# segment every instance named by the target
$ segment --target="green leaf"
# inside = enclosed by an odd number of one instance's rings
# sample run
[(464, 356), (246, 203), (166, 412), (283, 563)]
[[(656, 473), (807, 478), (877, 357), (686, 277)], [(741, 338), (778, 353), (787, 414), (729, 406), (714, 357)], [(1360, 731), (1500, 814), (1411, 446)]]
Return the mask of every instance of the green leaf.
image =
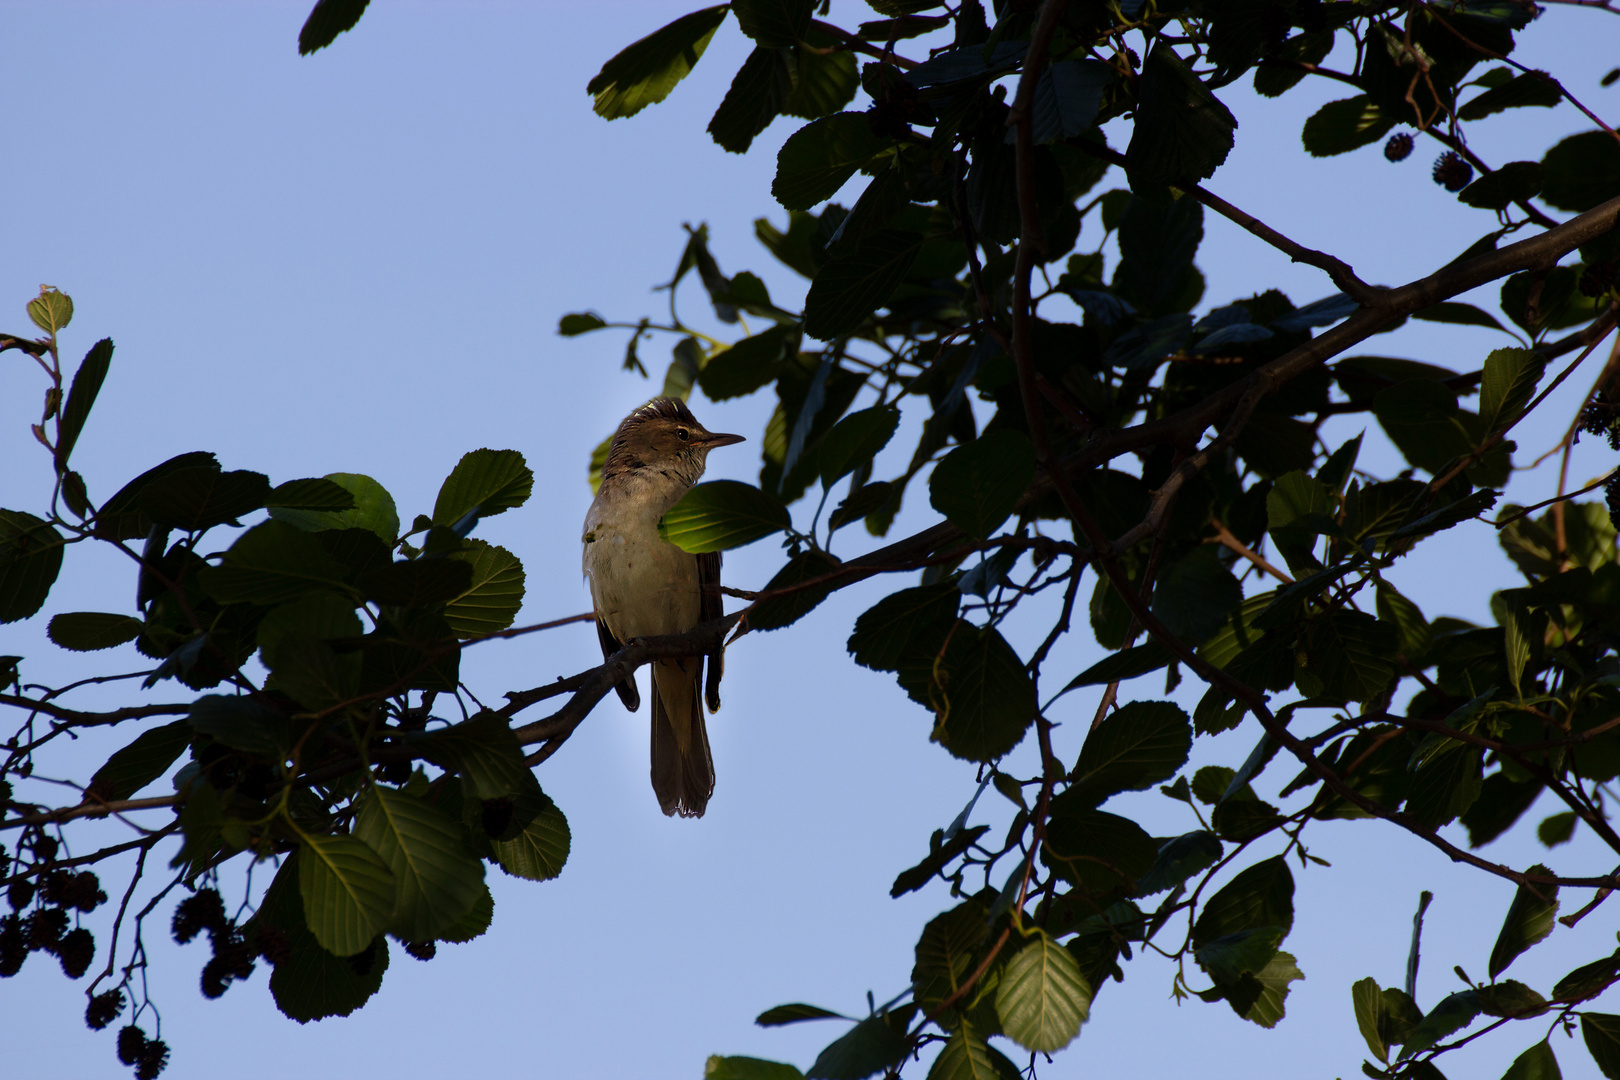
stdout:
[(480, 887), (480, 895), (468, 915), (453, 928), (442, 933), (439, 939), (455, 943), (471, 941), (485, 934), (492, 922), (494, 905), (493, 897), (486, 885)]
[(1161, 848), (1152, 866), (1136, 885), (1137, 896), (1147, 896), (1176, 887), (1215, 863), (1224, 852), (1220, 841), (1211, 833), (1205, 830), (1199, 830), (1168, 840)]
[(809, 1080), (863, 1080), (901, 1061), (909, 1050), (909, 1043), (893, 1030), (884, 1015), (874, 1015), (861, 1020), (847, 1033), (822, 1050), (806, 1075)]
[(432, 520), (434, 524), (448, 527), (475, 510), (480, 518), (486, 518), (523, 505), (531, 495), (534, 478), (521, 453), (511, 450), (478, 449), (465, 454), (441, 487), (436, 501)]
[(595, 97), (593, 108), (597, 114), (610, 120), (634, 115), (647, 106), (664, 100), (674, 88), (695, 66), (727, 13), (728, 5), (718, 5), (688, 14), (630, 45), (606, 62), (599, 73), (589, 81), (586, 90)]
[(1158, 848), (1152, 838), (1135, 822), (1117, 815), (1085, 807), (1065, 794), (1054, 800), (1042, 858), (1059, 877), (1078, 885), (1091, 894), (1129, 894), (1135, 891), (1136, 883), (1148, 874), (1157, 860)]
[(266, 499), (264, 505), (268, 507), (279, 507), (288, 509), (338, 511), (353, 509), (355, 505), (354, 497), (348, 490), (326, 478), (305, 478), (286, 482), (275, 487)]
[(524, 760), (522, 748), (507, 721), (497, 713), (485, 710), (467, 721), (414, 737), (421, 756), (441, 767), (460, 774), (468, 796), (480, 799), (491, 799), (537, 792), (538, 784)]
[(404, 941), (430, 942), (465, 918), (483, 892), (483, 865), (467, 848), (460, 825), (426, 802), (376, 784), (360, 805), (353, 836), (375, 852), (390, 869), (395, 885), (393, 909), (386, 919), (386, 928)]
[(1124, 791), (1143, 791), (1174, 776), (1187, 761), (1192, 741), (1192, 726), (1186, 713), (1174, 703), (1158, 701), (1132, 701), (1108, 716), (1088, 734), (1072, 774), (1069, 796), (1084, 805), (1097, 806), (1113, 795)]
[(937, 723), (932, 737), (956, 757), (973, 761), (992, 761), (1017, 746), (1033, 722), (1038, 708), (1036, 691), (1019, 656), (997, 630), (963, 624), (955, 629), (945, 659), (946, 685), (937, 688)]
[(358, 584), (366, 597), (380, 604), (408, 607), (429, 607), (441, 605), (465, 593), (472, 587), (473, 567), (466, 561), (443, 558), (419, 558), (414, 560), (396, 561), (366, 573), (359, 580)]
[(1540, 993), (1516, 980), (1509, 979), (1479, 988), (1479, 1001), (1483, 1014), (1498, 1017), (1526, 1017), (1542, 1015), (1548, 1011), (1546, 1000)]
[(935, 917), (927, 923), (916, 945), (912, 981), (914, 1000), (926, 1013), (933, 1013), (949, 998), (963, 988), (977, 961), (979, 948), (988, 935), (988, 913), (983, 905), (973, 899)]
[(1345, 153), (1378, 141), (1394, 127), (1396, 119), (1387, 115), (1365, 94), (1325, 104), (1305, 122), (1302, 138), (1304, 148), (1312, 157), (1326, 157)]
[(930, 479), (930, 502), (933, 507), (970, 536), (988, 538), (1013, 511), (1034, 478), (1036, 464), (1033, 449), (1024, 433), (1011, 429), (1006, 429), (982, 437), (951, 451), (935, 468)]
[[(860, 616), (846, 646), (856, 663), (875, 670), (897, 671), (911, 644), (935, 628), (945, 629), (954, 621), (961, 599), (961, 592), (949, 582), (900, 590), (886, 597)], [(937, 640), (944, 641), (942, 631)]]
[(351, 652), (339, 653), (327, 642), (303, 633), (291, 632), (282, 636), (264, 658), (270, 665), (274, 677), (268, 687), (286, 694), (308, 710), (322, 712), (351, 702), (360, 694), (361, 656)]
[(1284, 1004), (1290, 983), (1304, 978), (1293, 955), (1285, 951), (1278, 951), (1266, 967), (1259, 972), (1243, 976), (1238, 986), (1225, 990), (1226, 1000), (1240, 1017), (1268, 1029), (1273, 1027), (1285, 1016)]
[(1285, 936), (1293, 921), (1293, 878), (1284, 857), (1278, 856), (1252, 865), (1237, 874), (1208, 900), (1194, 925), (1192, 940), (1196, 949), (1218, 938), (1245, 930), (1269, 926), (1282, 928)]
[(347, 592), (342, 566), (328, 554), (315, 537), (280, 520), (272, 520), (256, 526), (240, 536), (225, 554), (222, 566), (199, 569), (198, 578), (204, 589), (220, 603), (252, 603), (268, 606), (288, 602), (316, 588)]
[(325, 477), (350, 493), (354, 500), (354, 508), (340, 512), (320, 511), (275, 507), (270, 510), (270, 518), (286, 523), (306, 532), (362, 528), (374, 532), (385, 544), (392, 545), (399, 535), (399, 520), (394, 501), (390, 493), (371, 477), (360, 474), (332, 473)]
[(1162, 569), (1154, 586), (1151, 607), (1154, 614), (1177, 636), (1192, 642), (1202, 642), (1220, 629), (1244, 599), (1242, 589), (1236, 577), (1221, 559), (1219, 551), (1214, 545), (1199, 545)]
[(517, 794), (513, 801), (514, 822), (522, 823), (516, 835), (509, 839), (496, 839), (490, 842), (498, 862), (507, 873), (517, 877), (540, 881), (558, 877), (566, 862), (571, 848), (571, 831), (564, 815), (547, 796), (537, 789)]
[(150, 482), (141, 493), (138, 504), (141, 512), (150, 520), (160, 526), (188, 531), (200, 531), (220, 524), (235, 523), (236, 519), (264, 507), (271, 490), (268, 478), (262, 474), (250, 471), (223, 472), (205, 467), (175, 470)]
[(351, 956), (365, 949), (384, 928), (395, 905), (397, 888), (394, 874), (375, 850), (353, 835), (306, 834), (299, 851), (299, 887), (306, 923), (321, 947), (336, 956)]
[(1034, 92), (1032, 123), (1034, 142), (1039, 145), (1078, 137), (1093, 126), (1105, 90), (1117, 74), (1112, 66), (1097, 60), (1063, 60), (1052, 63), (1041, 75)]
[(964, 1025), (952, 1034), (930, 1068), (926, 1080), (1013, 1080), (1021, 1075), (1019, 1068)]
[(794, 72), (792, 55), (786, 50), (761, 46), (752, 51), (736, 75), (707, 128), (715, 143), (729, 152), (741, 154), (748, 150), (756, 136), (765, 130), (781, 111), (792, 91)]
[[(748, 613), (748, 626), (755, 630), (775, 630), (793, 624), (816, 607), (832, 592), (833, 584), (810, 588), (779, 597), (761, 598)], [(791, 559), (765, 586), (764, 592), (792, 587), (828, 574), (839, 567), (840, 561), (820, 550), (808, 549)]]
[(101, 539), (131, 540), (145, 537), (151, 529), (151, 521), (138, 511), (138, 503), (146, 486), (161, 477), (177, 470), (196, 467), (210, 467), (218, 471), (219, 465), (212, 453), (198, 451), (178, 455), (141, 474), (122, 488), (99, 509), (94, 525), (94, 535)]
[(1308, 528), (1315, 517), (1331, 514), (1333, 507), (1333, 494), (1326, 485), (1301, 471), (1294, 471), (1277, 478), (1266, 497), (1267, 527), (1271, 530), (1297, 525)]
[(1620, 194), (1620, 145), (1609, 132), (1594, 130), (1565, 138), (1548, 151), (1542, 160), (1543, 170), (1542, 201), (1558, 209), (1574, 212), (1584, 212)]
[(802, 40), (809, 28), (816, 0), (733, 0), (732, 6), (742, 32), (761, 46), (786, 49)]
[[(1558, 907), (1558, 888), (1554, 884), (1519, 885), (1490, 956), (1489, 975), (1493, 981), (1521, 954), (1544, 939), (1552, 932)], [(1551, 876), (1551, 871), (1537, 863), (1530, 867), (1526, 874)]]
[(1544, 1040), (1536, 1043), (1517, 1057), (1501, 1080), (1561, 1080), (1561, 1073), (1555, 1056), (1548, 1042)]
[(813, 121), (788, 138), (779, 152), (772, 193), (783, 206), (790, 210), (806, 210), (830, 198), (864, 165), (889, 147), (888, 141), (874, 134), (865, 112), (841, 112)]
[(705, 1065), (704, 1080), (802, 1080), (803, 1074), (795, 1066), (744, 1056), (728, 1056), (710, 1055)]
[(1540, 353), (1518, 347), (1493, 350), (1484, 363), (1479, 399), (1479, 413), (1484, 431), (1494, 431), (1516, 419), (1533, 394), (1545, 369), (1545, 360)]
[[(55, 452), (55, 467), (59, 473), (65, 471), (70, 456), (108, 372), (114, 348), (111, 338), (104, 338), (97, 342), (87, 353), (73, 378), (67, 399), (60, 414), (58, 443)], [(67, 318), (71, 318), (71, 300), (61, 293), (48, 294), (59, 308), (63, 302), (67, 307)]]
[(805, 300), (804, 332), (815, 339), (830, 340), (852, 332), (868, 317), (886, 304), (921, 251), (923, 237), (918, 233), (896, 229), (883, 229), (863, 239), (852, 253), (831, 259), (816, 274)]
[(1499, 321), (1495, 317), (1474, 305), (1455, 301), (1443, 301), (1414, 313), (1411, 317), (1419, 320), (1460, 325), (1471, 325), (1500, 330), (1504, 329)]
[(30, 318), (38, 328), (52, 335), (69, 325), (73, 316), (74, 306), (70, 296), (51, 286), (42, 286), (39, 296), (27, 302), (26, 309)]
[(779, 324), (740, 341), (711, 358), (698, 373), (698, 385), (711, 400), (719, 401), (748, 395), (775, 381), (780, 374), (782, 360), (798, 353), (800, 329), (792, 324)]
[(1327, 615), (1318, 617), (1310, 623), (1308, 653), (1300, 662), (1320, 684), (1320, 694), (1339, 699), (1364, 702), (1375, 698), (1387, 688), (1395, 673), (1391, 658), (1395, 650), (1397, 638), (1394, 628), (1365, 613), (1336, 610)]
[(1274, 926), (1263, 926), (1240, 931), (1214, 939), (1195, 950), (1195, 959), (1215, 983), (1224, 987), (1241, 983), (1245, 975), (1253, 975), (1263, 970), (1276, 954), (1284, 932), (1282, 928)]
[(475, 637), (499, 632), (510, 627), (522, 605), (525, 592), (525, 575), (521, 560), (504, 548), (477, 540), (469, 540), (467, 549), (449, 555), (448, 559), (470, 564), (472, 568), (471, 584), (466, 590), (449, 601), (444, 609), (444, 617), (455, 632), (461, 637)]
[(558, 335), (568, 337), (577, 336), (607, 327), (607, 321), (594, 312), (566, 313), (559, 319)]
[(1418, 606), (1384, 581), (1377, 582), (1377, 618), (1383, 623), (1396, 628), (1399, 650), (1402, 655), (1410, 659), (1425, 655), (1434, 638), (1429, 623)]
[(1376, 980), (1369, 977), (1355, 982), (1351, 988), (1354, 1011), (1358, 1027), (1371, 1052), (1381, 1062), (1388, 1063), (1388, 1047), (1383, 1037), (1382, 1030), (1385, 1008), (1382, 992)]
[[(1132, 195), (1125, 201), (1118, 225), (1120, 259), (1115, 281), (1141, 309), (1151, 314), (1161, 314), (1181, 288), (1190, 271), (1203, 236), (1203, 207), (1192, 198), (1159, 201)], [(1182, 337), (1176, 341), (1161, 340), (1149, 350), (1155, 361), (1181, 345), (1190, 329), (1190, 319), (1164, 320), (1147, 326), (1161, 325), (1167, 329), (1174, 328)]]
[(154, 781), (163, 776), (189, 745), (192, 737), (192, 730), (188, 722), (182, 719), (144, 731), (130, 743), (113, 754), (93, 776), (87, 788), (87, 795), (108, 802), (128, 799)]
[(1582, 966), (1572, 971), (1558, 981), (1553, 988), (1552, 997), (1556, 999), (1580, 1002), (1594, 997), (1620, 978), (1620, 949), (1609, 956)]
[(863, 485), (842, 500), (828, 517), (828, 528), (833, 531), (874, 514), (891, 504), (895, 496), (895, 485), (888, 481), (875, 481)]
[(1138, 84), (1134, 131), (1126, 152), (1126, 168), (1133, 190), (1140, 192), (1149, 187), (1210, 178), (1233, 148), (1236, 118), (1197, 78), (1169, 45), (1158, 41), (1147, 55)]
[(799, 1003), (791, 1003), (774, 1007), (763, 1012), (756, 1018), (755, 1023), (761, 1027), (781, 1026), (809, 1020), (830, 1019), (850, 1019), (842, 1014), (816, 1006)]
[(303, 57), (330, 45), (338, 35), (351, 29), (358, 23), (368, 6), (370, 0), (318, 0), (299, 33), (299, 54)]
[(889, 442), (898, 426), (900, 418), (899, 410), (892, 406), (876, 406), (845, 415), (821, 441), (817, 456), (823, 488), (828, 488), (858, 468), (870, 462)]
[(263, 927), (275, 927), (287, 940), (288, 956), (272, 968), (269, 987), (280, 1011), (301, 1023), (329, 1016), (349, 1014), (363, 1005), (379, 989), (390, 958), (385, 937), (376, 938), (365, 957), (370, 962), (358, 964), (322, 949), (305, 925), (297, 881), (299, 852), (294, 851), (282, 865), (255, 916), (245, 927), (251, 941)]
[(837, 44), (831, 37), (812, 27), (808, 36), (811, 48), (800, 46), (793, 49), (795, 84), (782, 110), (788, 115), (808, 120), (814, 120), (840, 111), (850, 103), (859, 87), (858, 66), (853, 52), (843, 50), (823, 51)]
[(791, 517), (780, 501), (755, 487), (738, 481), (720, 480), (695, 485), (659, 522), (659, 535), (688, 553), (699, 554), (736, 548), (791, 527)]
[(1049, 1053), (1062, 1049), (1076, 1037), (1088, 1014), (1093, 991), (1085, 980), (1073, 955), (1050, 938), (1044, 931), (1036, 929), (1032, 940), (1012, 956), (1003, 972), (997, 992), (996, 1007), (1005, 1035), (1023, 1048), (1036, 1052)]
[(205, 695), (192, 703), (187, 721), (196, 733), (208, 736), (218, 743), (236, 750), (277, 760), (284, 758), (290, 742), (286, 718), (267, 706), (247, 696)]
[(1474, 990), (1455, 992), (1443, 999), (1404, 1038), (1400, 1058), (1404, 1059), (1428, 1049), (1443, 1039), (1471, 1023), (1479, 1013), (1478, 996)]
[(1059, 694), (1088, 685), (1101, 685), (1114, 682), (1121, 682), (1159, 670), (1167, 666), (1172, 657), (1168, 650), (1155, 638), (1142, 645), (1133, 647), (1111, 654), (1073, 678)]
[(111, 648), (135, 639), (145, 630), (142, 620), (125, 615), (96, 612), (75, 612), (59, 614), (53, 617), (48, 624), (47, 635), (57, 646), (76, 651), (93, 651)]
[(0, 623), (14, 622), (34, 615), (43, 605), (61, 569), (65, 539), (56, 529), (44, 521), (24, 512), (0, 509)]
[(1495, 171), (1484, 175), (1467, 186), (1458, 195), (1459, 200), (1467, 205), (1499, 211), (1505, 210), (1515, 202), (1531, 198), (1541, 190), (1544, 170), (1539, 162), (1516, 161), (1504, 164)]
[(1545, 72), (1531, 71), (1517, 76), (1502, 85), (1491, 87), (1462, 105), (1457, 113), (1459, 119), (1467, 121), (1480, 120), (1494, 113), (1517, 107), (1553, 107), (1560, 103), (1561, 94), (1556, 83)]
[(1593, 1012), (1582, 1013), (1581, 1029), (1584, 1042), (1603, 1075), (1611, 1080), (1620, 1080), (1620, 1016)]

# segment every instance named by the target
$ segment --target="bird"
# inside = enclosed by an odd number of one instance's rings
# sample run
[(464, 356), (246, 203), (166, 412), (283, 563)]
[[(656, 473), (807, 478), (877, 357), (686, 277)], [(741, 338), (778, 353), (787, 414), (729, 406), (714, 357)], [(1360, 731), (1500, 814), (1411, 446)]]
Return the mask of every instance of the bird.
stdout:
[[(658, 522), (702, 477), (710, 450), (745, 441), (740, 435), (711, 433), (698, 422), (683, 400), (661, 396), (632, 411), (618, 426), (603, 466), (601, 486), (583, 522), (583, 569), (589, 585), (603, 656), (610, 657), (633, 638), (681, 633), (724, 614), (719, 587), (721, 554), (690, 554), (660, 536)], [(717, 645), (708, 656), (708, 682), (703, 690), (705, 657), (657, 660), (651, 666), (651, 782), (661, 808), (669, 816), (702, 817), (714, 790), (715, 774), (705, 721), (704, 697), (710, 712), (718, 711), (724, 647)], [(641, 696), (633, 675), (614, 687), (627, 710), (638, 711)]]

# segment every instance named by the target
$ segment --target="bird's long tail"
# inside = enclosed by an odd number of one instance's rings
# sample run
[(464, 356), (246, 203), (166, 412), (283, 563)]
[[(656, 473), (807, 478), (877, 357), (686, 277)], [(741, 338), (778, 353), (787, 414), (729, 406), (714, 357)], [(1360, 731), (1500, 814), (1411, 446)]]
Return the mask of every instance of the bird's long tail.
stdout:
[(690, 658), (683, 660), (661, 660), (652, 665), (651, 781), (664, 814), (701, 818), (714, 789), (715, 775), (701, 698), (703, 658)]

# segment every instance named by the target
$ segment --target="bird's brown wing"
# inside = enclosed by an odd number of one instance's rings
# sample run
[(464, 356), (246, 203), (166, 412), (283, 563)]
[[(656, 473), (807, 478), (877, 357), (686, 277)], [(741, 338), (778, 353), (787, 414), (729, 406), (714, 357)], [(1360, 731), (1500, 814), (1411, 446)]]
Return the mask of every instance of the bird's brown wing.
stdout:
[[(616, 684), (615, 688), (622, 702), (628, 710), (633, 712), (639, 709), (640, 699), (637, 685), (633, 676)], [(622, 647), (622, 643), (611, 633), (602, 619), (598, 618), (596, 622), (601, 646), (605, 660), (612, 657)]]
[[(722, 617), (724, 613), (723, 597), (719, 591), (721, 576), (721, 553), (697, 554), (700, 595), (700, 622), (707, 622)], [(708, 668), (705, 695), (709, 710), (713, 712), (720, 708), (719, 684), (723, 673), (723, 644), (718, 643), (708, 655)]]

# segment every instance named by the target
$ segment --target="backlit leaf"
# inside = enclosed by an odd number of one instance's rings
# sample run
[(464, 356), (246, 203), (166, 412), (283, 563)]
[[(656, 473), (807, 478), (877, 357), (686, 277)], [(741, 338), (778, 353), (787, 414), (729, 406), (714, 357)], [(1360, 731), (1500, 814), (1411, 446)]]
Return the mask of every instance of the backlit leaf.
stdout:
[(751, 485), (732, 480), (717, 480), (696, 485), (665, 514), (659, 525), (660, 536), (684, 550), (696, 554), (727, 550), (739, 547), (790, 527), (792, 519), (780, 501)]

